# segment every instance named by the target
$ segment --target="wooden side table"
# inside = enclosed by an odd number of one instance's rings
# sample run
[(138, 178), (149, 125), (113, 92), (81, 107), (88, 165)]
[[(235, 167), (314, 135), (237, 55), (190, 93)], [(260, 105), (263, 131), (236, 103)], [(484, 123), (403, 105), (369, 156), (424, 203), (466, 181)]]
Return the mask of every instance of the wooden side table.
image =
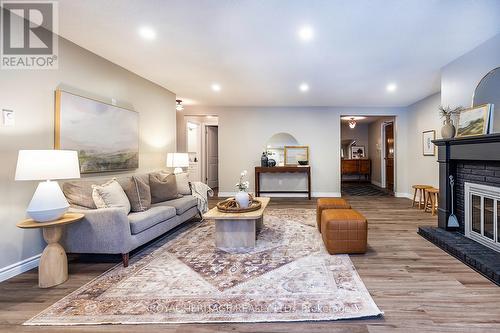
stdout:
[(39, 288), (47, 288), (64, 283), (68, 278), (68, 268), (67, 257), (64, 248), (58, 243), (62, 235), (64, 225), (72, 223), (81, 220), (84, 216), (84, 214), (68, 213), (58, 220), (47, 222), (37, 222), (32, 219), (28, 219), (21, 221), (16, 225), (20, 228), (28, 229), (37, 228), (42, 228), (44, 239), (47, 243), (40, 260), (39, 271)]

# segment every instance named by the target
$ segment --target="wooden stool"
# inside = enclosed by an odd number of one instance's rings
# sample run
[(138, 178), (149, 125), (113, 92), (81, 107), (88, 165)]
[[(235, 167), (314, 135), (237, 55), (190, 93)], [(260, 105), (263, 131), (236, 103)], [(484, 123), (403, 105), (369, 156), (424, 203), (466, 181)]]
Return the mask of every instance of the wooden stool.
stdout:
[(367, 221), (365, 217), (354, 209), (327, 209), (322, 212), (321, 218), (322, 238), (326, 248), (330, 254), (354, 254), (365, 253), (367, 249)]
[(412, 203), (412, 207), (414, 207), (416, 202), (417, 191), (419, 195), (418, 205), (418, 208), (421, 209), (425, 208), (425, 190), (433, 187), (429, 185), (413, 185), (412, 187), (414, 190), (414, 194)]
[(439, 193), (439, 189), (432, 187), (433, 188), (426, 189), (426, 198), (425, 211), (427, 212), (431, 212), (432, 216), (436, 215), (436, 209), (438, 205)]
[(318, 229), (321, 234), (321, 219), (322, 211), (326, 209), (350, 209), (351, 207), (349, 203), (345, 200), (341, 198), (319, 198), (317, 201), (317, 223)]

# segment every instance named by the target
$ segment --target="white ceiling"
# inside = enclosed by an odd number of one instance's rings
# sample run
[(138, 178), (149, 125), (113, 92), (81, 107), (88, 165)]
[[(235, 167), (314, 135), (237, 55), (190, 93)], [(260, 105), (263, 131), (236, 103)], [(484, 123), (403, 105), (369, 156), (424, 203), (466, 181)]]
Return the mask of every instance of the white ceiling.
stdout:
[[(205, 105), (318, 106), (405, 106), (440, 90), (440, 68), (500, 32), (500, 0), (229, 0), (59, 0), (60, 35), (172, 91), (188, 102)], [(297, 39), (297, 31), (303, 23), (312, 26), (316, 35), (312, 41), (305, 43)], [(154, 28), (158, 36), (152, 41), (143, 40), (138, 33), (138, 28), (145, 25)], [(311, 89), (306, 93), (299, 93), (298, 85), (306, 81)], [(395, 82), (399, 88), (393, 93), (386, 92), (386, 84)], [(217, 94), (210, 87), (216, 81), (223, 88)]]

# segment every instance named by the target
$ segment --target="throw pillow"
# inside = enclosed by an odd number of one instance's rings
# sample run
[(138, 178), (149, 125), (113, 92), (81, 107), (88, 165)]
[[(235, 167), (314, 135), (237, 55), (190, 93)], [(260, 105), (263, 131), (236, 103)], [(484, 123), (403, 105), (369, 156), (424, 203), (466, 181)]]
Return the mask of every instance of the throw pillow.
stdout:
[(150, 186), (148, 182), (144, 178), (140, 177), (132, 176), (130, 181), (124, 186), (124, 190), (130, 202), (132, 212), (141, 212), (146, 210), (150, 208), (151, 204), (151, 195)]
[(92, 185), (93, 191), (92, 195), (97, 208), (102, 208), (119, 207), (124, 209), (127, 215), (129, 213), (131, 208), (129, 200), (123, 189), (114, 177), (113, 179), (103, 184), (99, 185)]
[(189, 182), (189, 178), (188, 173), (183, 172), (175, 175), (176, 179), (178, 193), (182, 195), (192, 195), (191, 190)]
[(153, 204), (178, 198), (176, 179), (175, 175), (171, 174), (165, 176), (164, 174), (158, 173), (151, 173), (149, 176), (150, 187), (151, 191), (151, 201)]
[(96, 181), (82, 180), (76, 181), (68, 181), (63, 183), (62, 188), (64, 194), (68, 201), (71, 205), (84, 207), (92, 209), (96, 209), (97, 208), (94, 202), (92, 195), (93, 190), (91, 185), (96, 184)]

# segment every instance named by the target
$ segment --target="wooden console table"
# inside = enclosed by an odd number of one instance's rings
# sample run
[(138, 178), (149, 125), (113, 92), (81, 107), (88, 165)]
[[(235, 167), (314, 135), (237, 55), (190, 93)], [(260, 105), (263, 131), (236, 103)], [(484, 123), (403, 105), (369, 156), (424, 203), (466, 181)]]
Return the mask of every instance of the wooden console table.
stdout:
[(342, 176), (347, 175), (357, 175), (360, 181), (359, 177), (363, 176), (366, 181), (370, 180), (371, 172), (371, 160), (367, 159), (341, 159), (341, 172)]
[[(311, 200), (311, 171), (310, 166), (278, 166), (274, 167), (255, 167), (255, 193), (258, 198), (262, 193), (301, 193), (308, 194), (308, 199)], [(304, 173), (307, 175), (308, 187), (308, 191), (260, 191), (260, 175), (263, 173)]]

